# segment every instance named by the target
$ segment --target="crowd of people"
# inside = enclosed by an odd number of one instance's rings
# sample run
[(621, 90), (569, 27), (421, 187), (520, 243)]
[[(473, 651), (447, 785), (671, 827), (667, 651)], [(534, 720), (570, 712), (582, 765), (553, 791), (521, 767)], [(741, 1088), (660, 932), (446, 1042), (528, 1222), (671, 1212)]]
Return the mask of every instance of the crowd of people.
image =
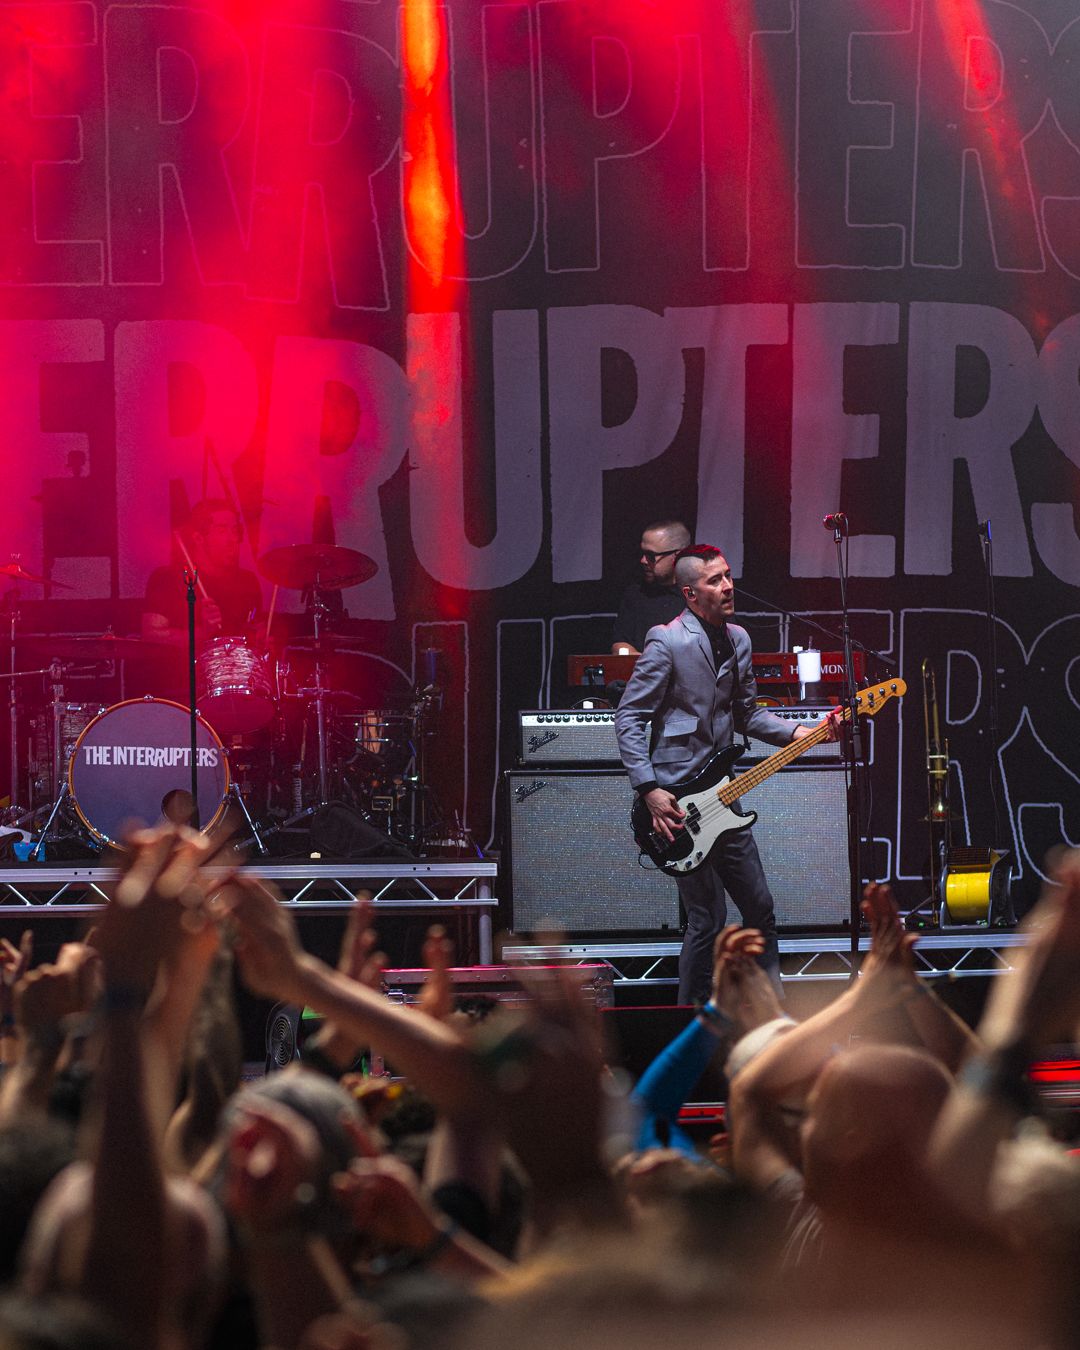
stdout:
[[(976, 1033), (959, 1020), (918, 975), (913, 947), (887, 887), (868, 886), (863, 905), (872, 945), (858, 978), (823, 1010), (796, 1024), (758, 960), (766, 945), (756, 930), (727, 927), (716, 941), (710, 997), (636, 1084), (608, 1067), (599, 1022), (570, 970), (531, 984), (525, 1011), (455, 1009), (447, 938), (433, 928), (424, 949), (429, 978), (415, 1009), (386, 999), (371, 906), (357, 901), (335, 969), (303, 950), (291, 912), (254, 871), (207, 868), (214, 846), (202, 836), (164, 826), (133, 835), (115, 892), (84, 939), (35, 964), (30, 941), (2, 943), (0, 1118), (0, 1350), (247, 1350), (538, 1350), (542, 1347), (765, 1346), (1068, 1346), (1079, 1342), (1080, 1164), (1041, 1111), (1026, 1070), (1044, 1045), (1075, 1040), (1080, 1014), (1080, 854), (1063, 855), (1033, 915), (1013, 972), (995, 978)], [(298, 1065), (244, 1085), (232, 966), (254, 994), (315, 1010), (324, 1019)], [(729, 1085), (725, 1133), (699, 1141), (680, 1124), (680, 1108), (713, 1057), (721, 1057)], [(372, 1078), (355, 1067), (375, 1051), (395, 1073)]]

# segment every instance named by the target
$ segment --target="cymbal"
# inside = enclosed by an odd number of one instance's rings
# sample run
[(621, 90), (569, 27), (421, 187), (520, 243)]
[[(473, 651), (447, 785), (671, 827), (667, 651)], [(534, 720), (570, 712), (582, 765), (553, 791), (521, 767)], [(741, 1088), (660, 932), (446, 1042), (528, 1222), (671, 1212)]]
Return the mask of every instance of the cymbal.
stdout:
[(335, 545), (299, 544), (274, 549), (263, 555), (258, 564), (258, 570), (264, 578), (276, 585), (292, 589), (340, 590), (366, 581), (378, 571), (378, 565), (368, 556), (358, 551)]
[(334, 652), (349, 651), (361, 652), (360, 639), (356, 636), (333, 634), (325, 634), (317, 639), (310, 635), (306, 635), (295, 637), (283, 643), (282, 648), (286, 651), (295, 650), (299, 651), (329, 654)]
[(20, 644), (49, 657), (74, 662), (83, 661), (124, 660), (147, 655), (156, 650), (165, 649), (167, 644), (157, 643), (134, 637), (127, 637), (106, 633), (101, 635), (35, 635), (24, 638)]
[(16, 581), (47, 585), (57, 589), (74, 589), (71, 585), (46, 578), (28, 571), (17, 561), (13, 560), (6, 564), (0, 565), (0, 576)]

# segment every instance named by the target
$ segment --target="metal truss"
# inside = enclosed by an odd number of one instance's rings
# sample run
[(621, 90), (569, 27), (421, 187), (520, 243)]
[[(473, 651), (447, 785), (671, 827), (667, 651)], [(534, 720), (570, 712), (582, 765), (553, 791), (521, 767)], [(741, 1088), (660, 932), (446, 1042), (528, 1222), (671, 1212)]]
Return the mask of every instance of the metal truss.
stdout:
[[(358, 888), (370, 890), (376, 907), (397, 909), (466, 908), (489, 910), (497, 906), (492, 887), (498, 871), (497, 863), (473, 860), (462, 862), (363, 862), (279, 864), (257, 864), (254, 869), (262, 877), (277, 884), (287, 903), (311, 912), (317, 908), (328, 912), (350, 905)], [(24, 915), (27, 908), (48, 909), (54, 912), (83, 912), (87, 905), (103, 904), (119, 874), (116, 868), (96, 866), (0, 868), (0, 917)], [(209, 875), (225, 875), (230, 869), (208, 868)]]
[[(333, 863), (258, 864), (253, 869), (281, 890), (285, 906), (307, 914), (331, 914), (348, 909), (358, 889), (370, 890), (376, 910), (391, 911), (451, 912), (464, 919), (475, 922), (475, 948), (481, 965), (492, 961), (492, 911), (499, 905), (494, 889), (498, 871), (497, 863), (475, 860), (406, 863), (369, 861)], [(106, 902), (119, 873), (115, 868), (99, 866), (41, 866), (0, 868), (0, 919), (75, 918), (89, 914)], [(226, 875), (231, 869), (209, 868), (210, 875)]]
[[(676, 985), (679, 943), (661, 942), (618, 943), (601, 941), (537, 946), (505, 945), (502, 959), (509, 963), (559, 960), (579, 964), (600, 962), (611, 967), (615, 987)], [(915, 951), (917, 975), (926, 979), (986, 976), (1012, 970), (1012, 952), (1026, 942), (1025, 936), (1016, 932), (956, 930), (921, 935)], [(808, 982), (847, 979), (851, 972), (850, 938), (846, 935), (779, 936), (783, 980)], [(869, 949), (869, 937), (860, 937), (859, 948), (863, 954)]]

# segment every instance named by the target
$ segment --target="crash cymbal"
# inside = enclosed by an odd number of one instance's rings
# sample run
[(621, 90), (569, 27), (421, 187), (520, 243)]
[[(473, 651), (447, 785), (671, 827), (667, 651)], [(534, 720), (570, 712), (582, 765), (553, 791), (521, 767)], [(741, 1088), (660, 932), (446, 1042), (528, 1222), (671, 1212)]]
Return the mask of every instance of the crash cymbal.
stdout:
[(377, 572), (378, 566), (374, 560), (358, 551), (335, 545), (299, 544), (276, 548), (263, 555), (257, 568), (264, 578), (276, 585), (292, 589), (305, 589), (340, 590), (366, 581)]
[(17, 581), (50, 586), (57, 589), (74, 589), (71, 585), (57, 581), (53, 581), (28, 571), (15, 559), (6, 564), (0, 565), (0, 576)]
[(47, 656), (68, 662), (116, 660), (130, 659), (147, 655), (162, 648), (163, 644), (146, 641), (140, 638), (119, 636), (111, 633), (98, 635), (32, 635), (22, 639), (21, 645)]

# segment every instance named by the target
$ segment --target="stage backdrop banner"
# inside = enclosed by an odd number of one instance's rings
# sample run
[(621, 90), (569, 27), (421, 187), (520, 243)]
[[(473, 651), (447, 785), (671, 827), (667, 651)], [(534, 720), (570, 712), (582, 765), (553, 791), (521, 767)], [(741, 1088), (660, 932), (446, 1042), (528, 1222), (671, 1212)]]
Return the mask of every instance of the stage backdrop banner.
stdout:
[[(909, 698), (878, 716), (873, 777), (873, 871), (918, 897), (928, 860), (921, 663), (934, 663), (960, 841), (1011, 848), (1028, 904), (1052, 844), (1080, 839), (1076, 746), (1080, 740), (1080, 380), (1080, 19), (1071, 0), (580, 0), (130, 4), (54, 1), (0, 5), (1, 549), (55, 584), (19, 590), (24, 630), (134, 629), (149, 571), (170, 557), (170, 528), (204, 495), (234, 498), (246, 519), (245, 562), (281, 545), (328, 538), (371, 556), (379, 571), (342, 597), (370, 666), (345, 678), (377, 707), (383, 675), (407, 689), (422, 650), (440, 649), (448, 697), (431, 769), (443, 807), (485, 843), (499, 841), (497, 775), (513, 760), (516, 710), (563, 702), (567, 654), (606, 648), (620, 591), (634, 577), (642, 525), (672, 516), (724, 550), (740, 583), (757, 596), (837, 628), (840, 587), (826, 512), (846, 512), (853, 632), (909, 683)], [(746, 598), (738, 601), (759, 648), (782, 651), (815, 635)], [(986, 534), (992, 542), (996, 639), (990, 656)]]

